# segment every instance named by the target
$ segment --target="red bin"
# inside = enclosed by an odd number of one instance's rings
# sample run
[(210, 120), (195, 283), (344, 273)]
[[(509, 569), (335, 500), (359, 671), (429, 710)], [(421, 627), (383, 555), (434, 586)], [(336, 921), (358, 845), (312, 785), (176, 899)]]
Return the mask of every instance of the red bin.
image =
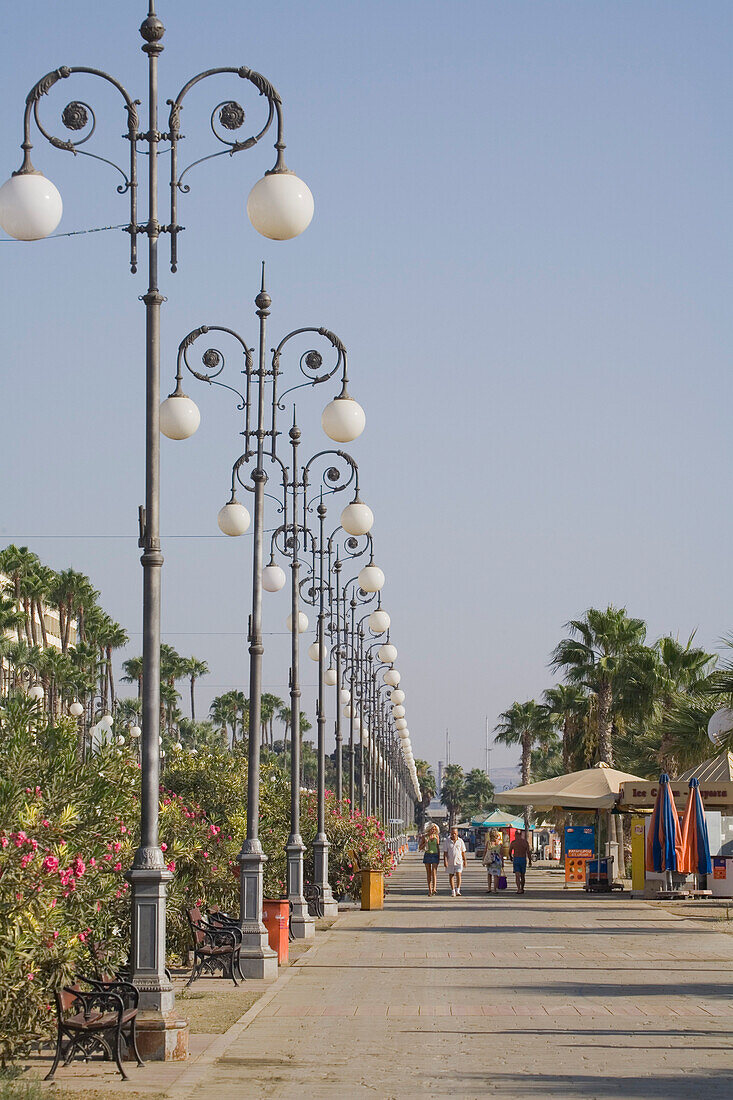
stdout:
[(274, 899), (263, 899), (263, 921), (267, 929), (270, 948), (277, 953), (279, 966), (287, 962), (289, 955), (289, 922), (290, 904), (288, 900)]

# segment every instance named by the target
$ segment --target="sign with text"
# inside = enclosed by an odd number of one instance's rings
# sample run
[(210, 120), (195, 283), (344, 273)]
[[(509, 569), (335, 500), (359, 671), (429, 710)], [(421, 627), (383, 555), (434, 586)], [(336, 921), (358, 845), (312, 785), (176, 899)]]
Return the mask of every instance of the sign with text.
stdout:
[(591, 858), (595, 853), (595, 829), (591, 826), (566, 826), (565, 831), (565, 857), (582, 857)]
[[(619, 804), (636, 808), (653, 808), (659, 788), (658, 780), (652, 781), (624, 781), (620, 787)], [(720, 809), (733, 806), (733, 782), (725, 781), (700, 781), (700, 793), (705, 809)], [(686, 780), (678, 781), (672, 780), (670, 787), (678, 811), (684, 810), (689, 794), (689, 787)]]

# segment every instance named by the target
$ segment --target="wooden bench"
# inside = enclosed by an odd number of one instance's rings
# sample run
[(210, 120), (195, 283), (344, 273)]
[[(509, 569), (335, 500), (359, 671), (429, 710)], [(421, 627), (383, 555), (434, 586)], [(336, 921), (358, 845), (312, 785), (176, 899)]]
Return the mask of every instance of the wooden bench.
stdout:
[(92, 979), (80, 979), (93, 988), (87, 992), (77, 984), (55, 992), (57, 1015), (57, 1041), (52, 1067), (44, 1079), (52, 1081), (61, 1059), (67, 1067), (79, 1053), (86, 1063), (93, 1053), (101, 1053), (103, 1057), (115, 1062), (123, 1080), (129, 1079), (122, 1065), (122, 1045), (123, 1039), (135, 1057), (139, 1067), (144, 1065), (137, 1048), (136, 1037), (136, 1026), (139, 993), (134, 986), (124, 981), (99, 981)]

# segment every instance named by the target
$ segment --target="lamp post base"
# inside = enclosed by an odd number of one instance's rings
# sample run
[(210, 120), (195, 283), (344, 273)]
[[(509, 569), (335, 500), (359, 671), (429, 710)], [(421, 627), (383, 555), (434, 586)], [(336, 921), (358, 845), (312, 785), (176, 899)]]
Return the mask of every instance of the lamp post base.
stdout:
[(338, 916), (338, 904), (333, 896), (328, 877), (328, 855), (330, 846), (325, 833), (318, 833), (313, 843), (314, 861), (314, 885), (319, 887), (321, 892), (321, 900), (324, 918), (329, 920), (334, 919)]
[(309, 913), (307, 903), (303, 894), (303, 854), (305, 847), (299, 834), (291, 833), (286, 846), (287, 864), (287, 887), (288, 899), (291, 904), (291, 912), (290, 925), (295, 938), (301, 940), (309, 940), (315, 937), (315, 920)]
[(303, 897), (297, 898), (290, 898), (292, 909), (290, 922), (293, 935), (296, 940), (310, 940), (315, 938), (315, 920), (309, 913), (307, 903)]
[(258, 839), (246, 839), (238, 856), (240, 879), (240, 926), (242, 933), (242, 942), (239, 954), (241, 969), (246, 978), (270, 981), (276, 980), (278, 973), (278, 955), (269, 945), (268, 933), (262, 919), (263, 893), (263, 874), (266, 857)]
[(137, 1045), (143, 1061), (185, 1061), (188, 1057), (189, 1049), (189, 1026), (187, 1021), (180, 1019), (175, 1011), (167, 1016), (152, 1010), (139, 1012), (136, 1022), (136, 1031)]

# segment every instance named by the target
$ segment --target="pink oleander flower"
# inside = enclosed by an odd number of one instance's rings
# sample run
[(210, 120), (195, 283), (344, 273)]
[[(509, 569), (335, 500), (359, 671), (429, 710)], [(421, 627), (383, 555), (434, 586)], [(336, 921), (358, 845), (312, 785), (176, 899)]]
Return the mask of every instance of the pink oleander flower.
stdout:
[(115, 864), (113, 869), (117, 872), (121, 871), (122, 870), (122, 866), (121, 862), (118, 862)]
[(112, 850), (116, 853), (120, 851), (122, 846), (120, 842), (115, 842), (112, 846)]
[(35, 976), (36, 975), (32, 972), (27, 973), (27, 980), (32, 981), (34, 980)]
[(8, 836), (3, 835), (0, 839), (0, 846), (4, 849), (8, 847), (9, 841), (7, 837)]
[(73, 873), (76, 877), (82, 877), (86, 870), (86, 866), (80, 856), (76, 856), (70, 866)]
[(89, 867), (96, 867), (96, 859), (92, 857), (89, 861)]
[(50, 825), (50, 821), (47, 819), (43, 819), (41, 823), (42, 827), (48, 828)]
[(33, 853), (28, 853), (23, 856), (20, 863), (21, 868), (24, 869), (33, 859)]
[(53, 855), (47, 855), (44, 859), (41, 865), (43, 870), (48, 873), (56, 873), (59, 868), (59, 861), (57, 857)]
[(167, 870), (171, 872), (175, 872), (176, 868), (176, 864), (175, 860), (172, 860), (166, 864)]
[(161, 842), (160, 847), (163, 852), (167, 851), (168, 847), (167, 844)]

